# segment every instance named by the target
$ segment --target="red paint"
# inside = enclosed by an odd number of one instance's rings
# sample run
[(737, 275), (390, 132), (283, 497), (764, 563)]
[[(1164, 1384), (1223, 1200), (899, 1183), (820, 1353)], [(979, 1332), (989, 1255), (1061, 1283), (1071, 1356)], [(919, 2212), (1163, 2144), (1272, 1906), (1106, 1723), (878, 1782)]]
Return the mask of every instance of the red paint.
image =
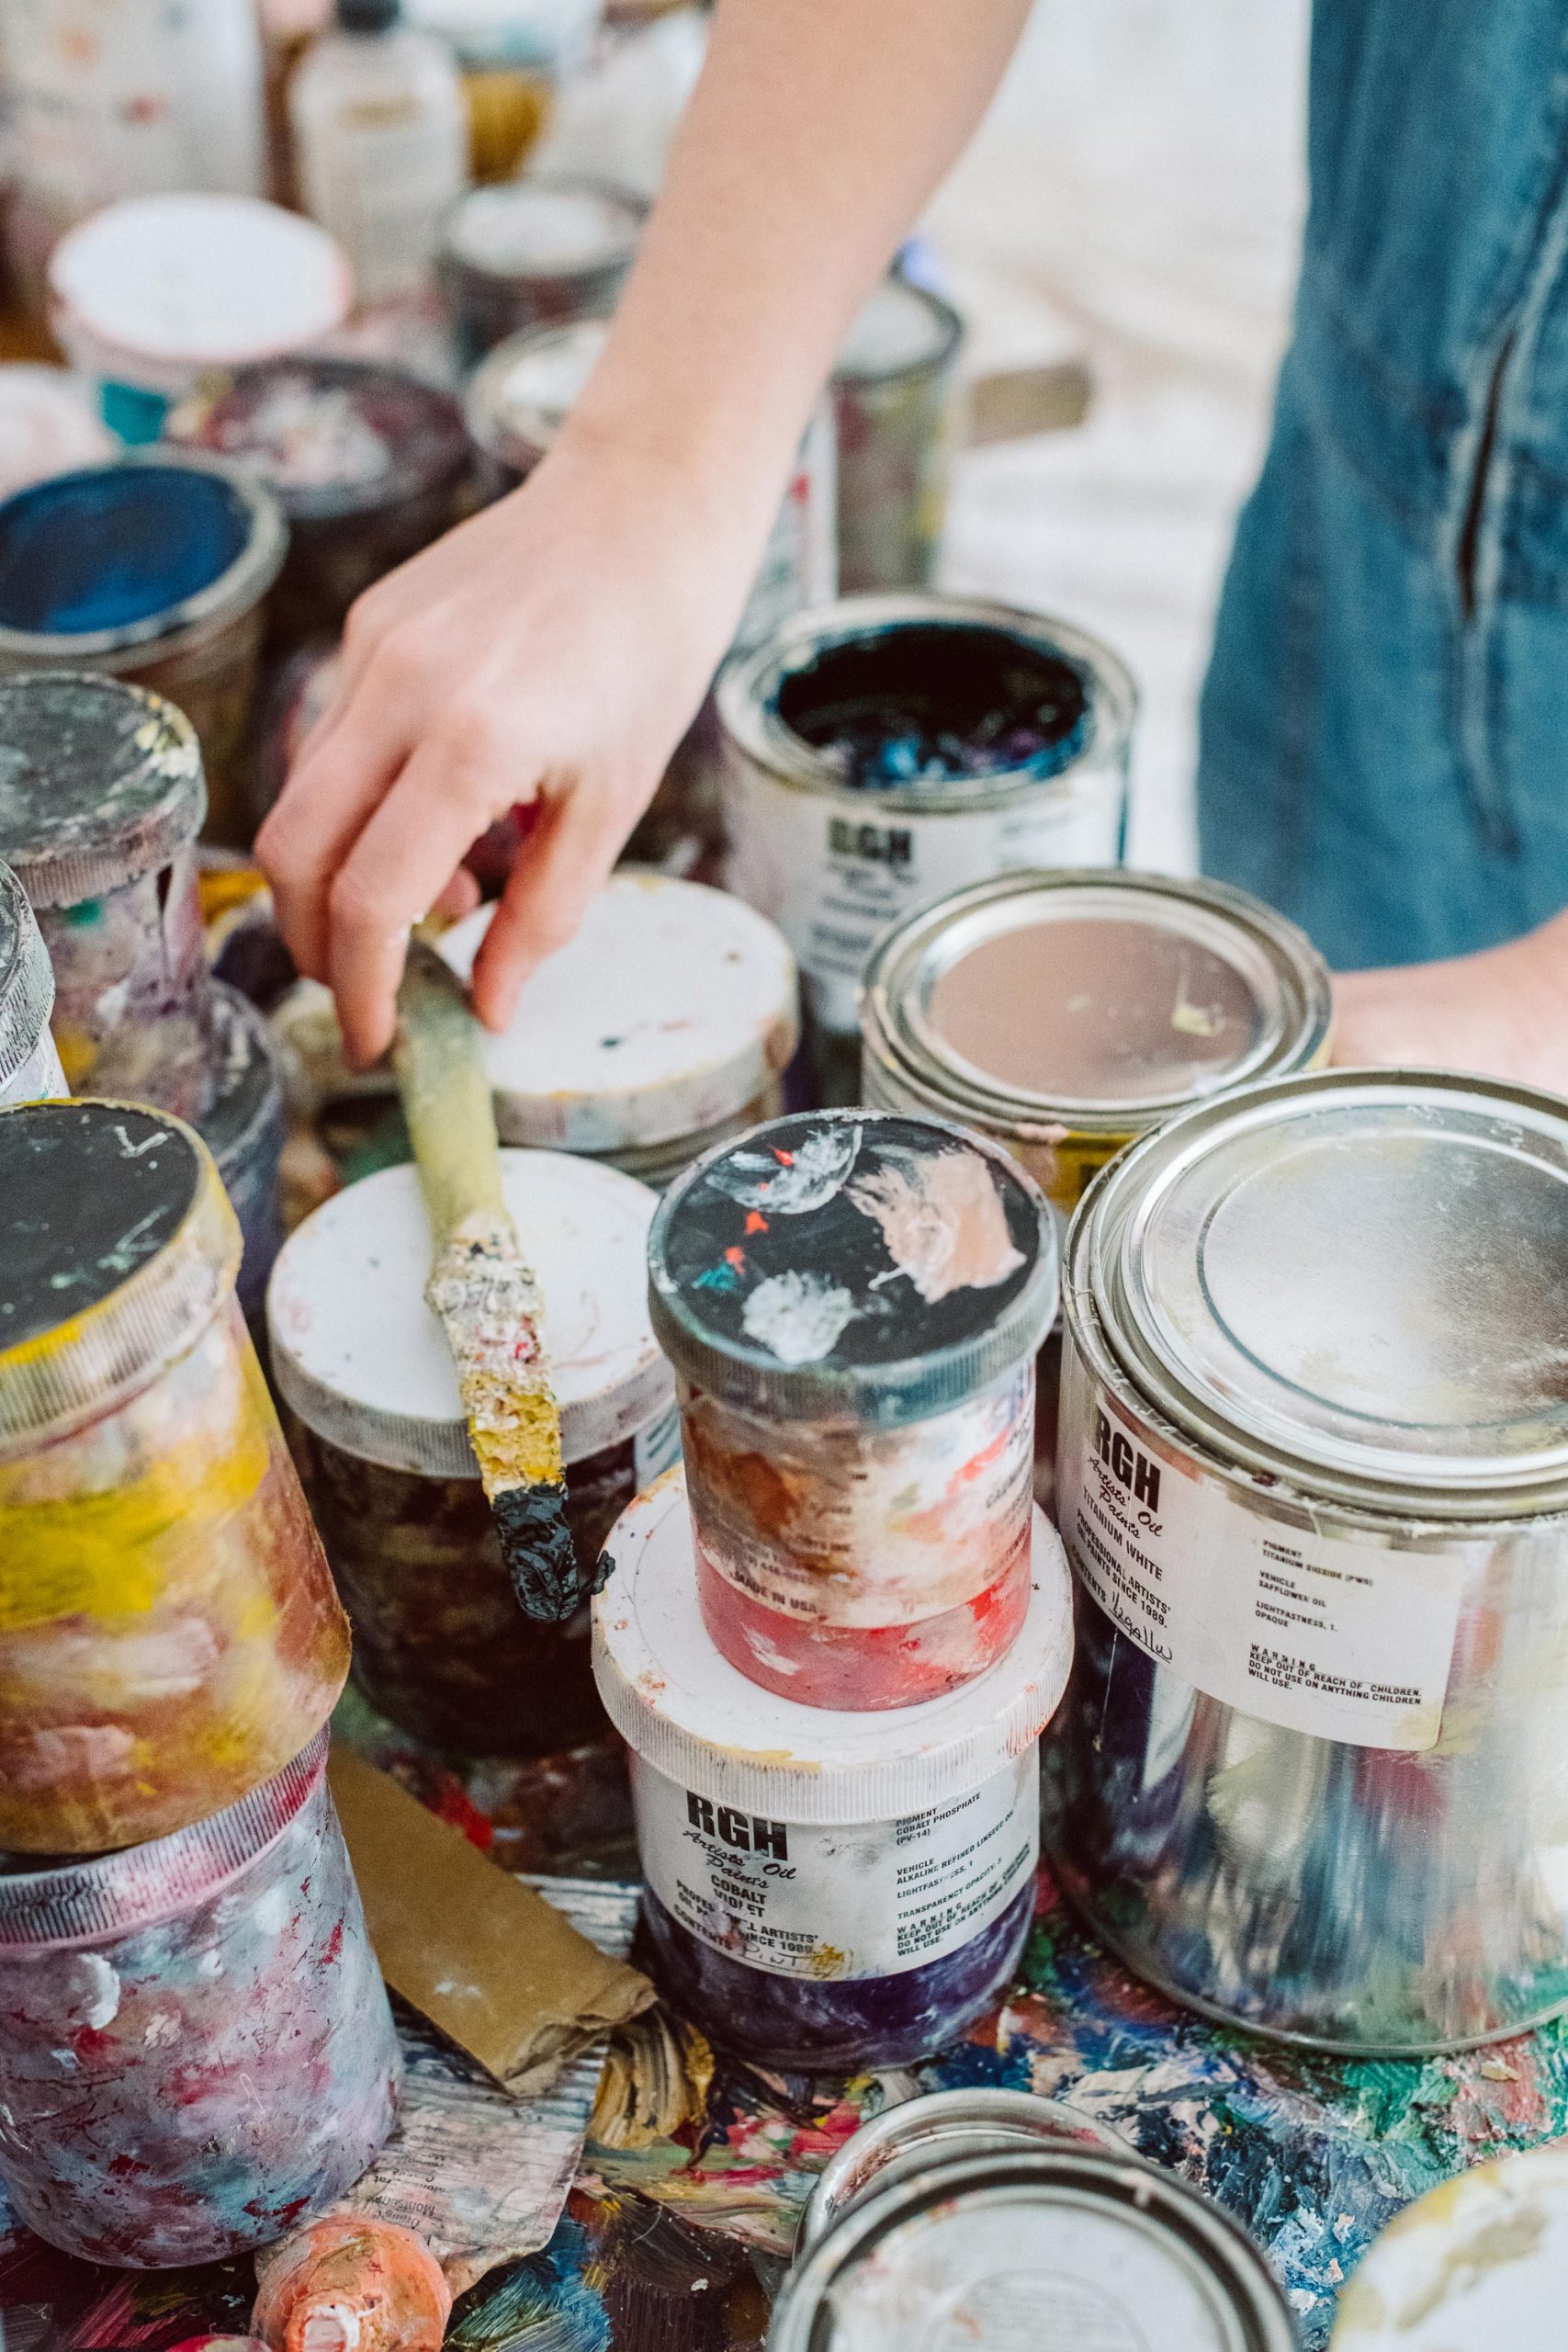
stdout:
[(758, 1211), (753, 1210), (748, 1213), (743, 1230), (747, 1236), (769, 1231), (768, 1220)]
[(745, 1266), (745, 1253), (739, 1245), (733, 1245), (723, 1252), (725, 1261), (739, 1272)]

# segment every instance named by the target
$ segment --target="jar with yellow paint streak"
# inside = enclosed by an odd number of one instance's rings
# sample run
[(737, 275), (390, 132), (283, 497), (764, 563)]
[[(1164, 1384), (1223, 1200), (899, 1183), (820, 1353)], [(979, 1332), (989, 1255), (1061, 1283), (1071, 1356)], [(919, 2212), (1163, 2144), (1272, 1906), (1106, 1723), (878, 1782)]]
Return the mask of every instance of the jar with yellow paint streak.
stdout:
[(0, 1263), (0, 1846), (26, 1852), (95, 1852), (165, 1836), (236, 1802), (288, 1762), (324, 1724), (347, 1673), (348, 1630), (234, 1295), (242, 1238), (212, 1159), (197, 1135), (174, 1118), (126, 1103), (51, 1102), (0, 1112), (0, 1188), (7, 1235)]

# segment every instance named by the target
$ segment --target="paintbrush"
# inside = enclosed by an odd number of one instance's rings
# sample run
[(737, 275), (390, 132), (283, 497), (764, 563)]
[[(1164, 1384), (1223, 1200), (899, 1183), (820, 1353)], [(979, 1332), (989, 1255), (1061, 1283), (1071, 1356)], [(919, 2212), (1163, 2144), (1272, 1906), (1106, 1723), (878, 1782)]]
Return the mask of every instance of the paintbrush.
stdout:
[(459, 980), (425, 940), (416, 936), (411, 944), (399, 998), (393, 1059), (432, 1230), (434, 1256), (424, 1296), (442, 1324), (452, 1353), (470, 1439), (498, 1531), (502, 1556), (523, 1610), (533, 1619), (558, 1623), (570, 1616), (582, 1598), (583, 1583), (567, 1519), (559, 1417), (550, 1384), (539, 1286), (525, 1258), (504, 1196), (491, 1087), (481, 1057), (478, 1027)]

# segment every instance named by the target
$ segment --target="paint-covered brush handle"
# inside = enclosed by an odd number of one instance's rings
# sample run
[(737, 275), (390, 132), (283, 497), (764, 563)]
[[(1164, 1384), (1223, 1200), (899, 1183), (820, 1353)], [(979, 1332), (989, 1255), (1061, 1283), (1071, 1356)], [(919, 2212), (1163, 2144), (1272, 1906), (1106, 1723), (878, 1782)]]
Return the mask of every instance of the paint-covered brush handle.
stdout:
[(458, 978), (424, 939), (411, 941), (399, 998), (393, 1060), (437, 1250), (472, 1219), (509, 1232), (513, 1227), (504, 1198), (491, 1090), (474, 1016)]

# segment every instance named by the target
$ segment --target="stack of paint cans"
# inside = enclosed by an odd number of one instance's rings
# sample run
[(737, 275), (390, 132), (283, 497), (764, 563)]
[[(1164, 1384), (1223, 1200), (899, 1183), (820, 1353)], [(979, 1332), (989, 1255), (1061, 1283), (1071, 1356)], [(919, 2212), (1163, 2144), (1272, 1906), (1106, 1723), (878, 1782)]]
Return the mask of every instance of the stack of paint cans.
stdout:
[(837, 431), (839, 585), (844, 594), (928, 587), (934, 570), (945, 507), (954, 374), (964, 331), (959, 315), (936, 295), (899, 276), (891, 276), (874, 290), (857, 316), (837, 354), (831, 385)]
[(206, 2261), (265, 2243), (357, 2177), (389, 2127), (398, 2066), (391, 2021), (324, 1781), (326, 1720), (347, 1671), (347, 1628), (236, 1303), (241, 1232), (210, 1155), (195, 1132), (164, 1111), (92, 1101), (15, 1103), (0, 1112), (0, 1188), (9, 1227), (0, 1290), (0, 2181), (21, 2219), (66, 2251), (136, 2268)]
[(558, 326), (610, 312), (635, 254), (647, 209), (640, 198), (614, 183), (576, 175), (538, 175), (473, 189), (460, 198), (444, 222), (438, 266), (465, 359), (474, 363), (504, 339), (530, 329)]

